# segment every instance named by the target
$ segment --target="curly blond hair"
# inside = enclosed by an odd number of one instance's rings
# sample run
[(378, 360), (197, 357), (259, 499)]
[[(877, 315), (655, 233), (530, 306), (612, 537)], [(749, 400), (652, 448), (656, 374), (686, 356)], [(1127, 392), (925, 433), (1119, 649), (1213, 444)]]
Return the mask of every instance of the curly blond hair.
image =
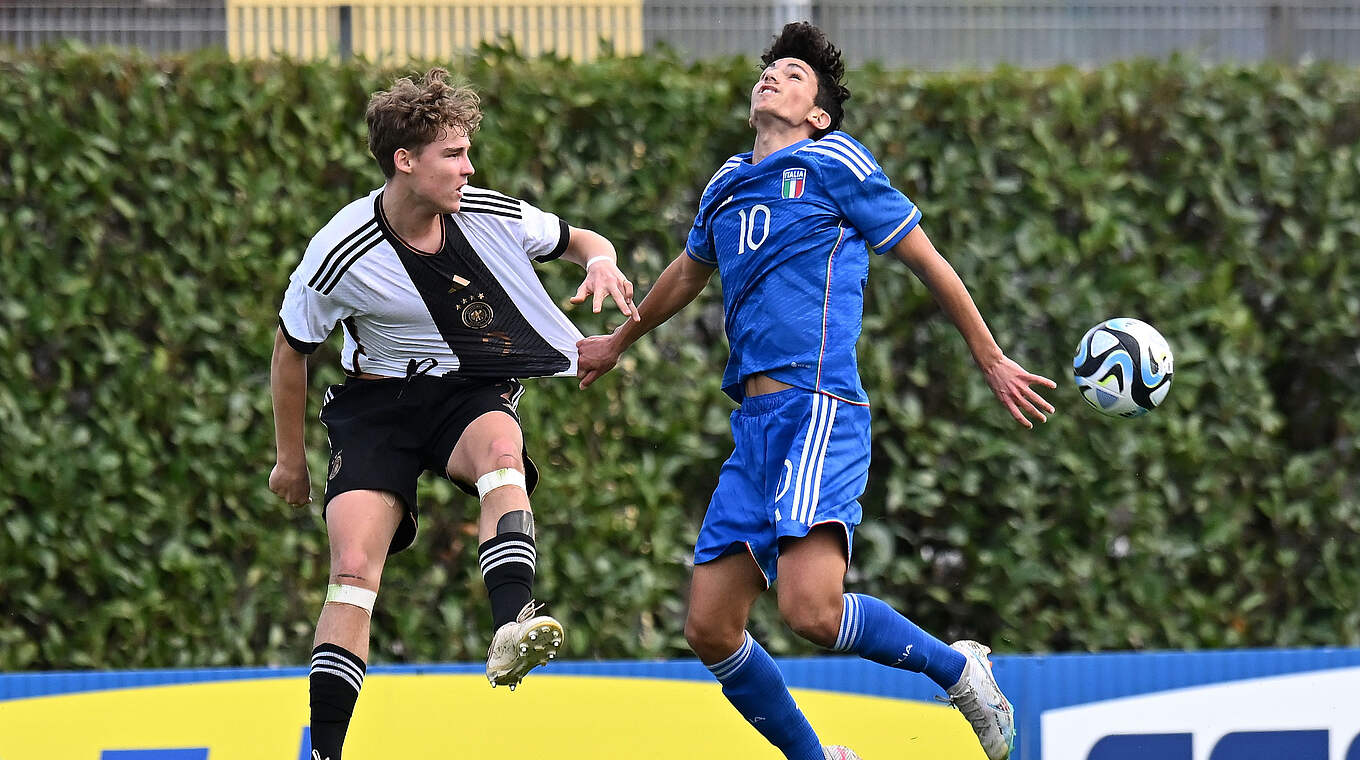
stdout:
[(366, 109), (369, 148), (387, 178), (395, 175), (394, 152), (401, 147), (414, 152), (442, 138), (448, 129), (470, 137), (478, 128), (482, 118), (479, 96), (469, 86), (455, 86), (447, 83), (448, 72), (441, 68), (432, 68), (418, 82), (409, 77), (398, 78), (388, 90), (373, 93)]

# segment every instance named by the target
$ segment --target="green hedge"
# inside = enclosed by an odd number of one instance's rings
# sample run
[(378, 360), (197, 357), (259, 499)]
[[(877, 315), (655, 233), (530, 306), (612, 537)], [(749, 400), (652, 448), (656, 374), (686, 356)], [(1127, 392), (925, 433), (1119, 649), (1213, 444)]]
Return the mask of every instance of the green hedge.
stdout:
[[(943, 637), (978, 636), (1004, 651), (1360, 644), (1360, 403), (1356, 398), (1360, 342), (1360, 74), (1339, 68), (1211, 68), (1183, 61), (1032, 73), (925, 75), (868, 69), (853, 75), (848, 127), (926, 212), (925, 228), (966, 280), (1003, 348), (1029, 368), (1059, 380), (1056, 417), (1031, 433), (1017, 428), (991, 396), (957, 335), (907, 269), (885, 259), (873, 263), (860, 365), (875, 403), (876, 448), (850, 586), (885, 598)], [(327, 548), (318, 508), (292, 511), (266, 490), (273, 453), (267, 360), (281, 291), (308, 238), (339, 206), (382, 181), (364, 146), (363, 104), (392, 74), (364, 64), (238, 63), (211, 56), (155, 60), (109, 51), (53, 50), (0, 56), (0, 626), (0, 669), (302, 663), (325, 586)], [(690, 545), (730, 440), (718, 380), (725, 354), (718, 287), (634, 349), (622, 369), (581, 394), (569, 380), (534, 381), (521, 407), (546, 480), (536, 499), (541, 536), (540, 594), (567, 623), (571, 658), (680, 656)], [(455, 68), (483, 91), (488, 116), (473, 148), (479, 183), (518, 195), (613, 238), (643, 292), (680, 247), (700, 189), (723, 158), (750, 147), (744, 105), (756, 69), (750, 60), (687, 65), (668, 58), (609, 59), (578, 66), (488, 49)], [(475, 502), (428, 478), (421, 537), (388, 566), (373, 639), (377, 661), (478, 660), (488, 639), (488, 613), (476, 565)], [(1141, 420), (1105, 420), (1084, 407), (1067, 378), (1071, 353), (1087, 326), (1119, 314), (1154, 322), (1177, 350), (1177, 380), (1164, 410)], [(753, 628), (778, 653), (805, 653), (763, 600)], [(310, 420), (324, 385), (339, 378), (334, 342), (315, 356)], [(565, 301), (580, 278), (570, 265), (543, 267), (550, 291)], [(314, 484), (325, 469), (324, 429), (308, 427)], [(577, 308), (570, 315), (588, 333), (618, 322)]]

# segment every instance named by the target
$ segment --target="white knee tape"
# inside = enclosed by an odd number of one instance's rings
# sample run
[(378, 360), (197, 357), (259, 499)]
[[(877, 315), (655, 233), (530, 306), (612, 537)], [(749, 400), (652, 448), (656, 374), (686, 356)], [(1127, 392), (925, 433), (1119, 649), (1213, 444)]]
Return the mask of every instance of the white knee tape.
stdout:
[(484, 499), (489, 492), (505, 486), (515, 486), (527, 490), (524, 474), (512, 468), (503, 468), (485, 474), (479, 477), (476, 482), (477, 491), (480, 499)]
[(347, 604), (361, 608), (371, 615), (373, 610), (377, 594), (375, 591), (352, 585), (329, 584), (325, 603), (332, 603)]

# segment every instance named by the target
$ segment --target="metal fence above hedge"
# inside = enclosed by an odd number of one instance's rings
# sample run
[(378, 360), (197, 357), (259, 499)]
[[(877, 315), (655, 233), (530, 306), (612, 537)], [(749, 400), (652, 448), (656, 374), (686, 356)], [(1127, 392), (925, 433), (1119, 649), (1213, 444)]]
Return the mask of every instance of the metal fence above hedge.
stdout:
[(1360, 61), (1360, 4), (1354, 0), (955, 0), (505, 0), (372, 0), (346, 4), (328, 0), (67, 0), (59, 2), (0, 0), (0, 44), (24, 48), (73, 37), (94, 44), (137, 46), (155, 53), (225, 45), (235, 56), (254, 57), (284, 53), (297, 57), (361, 55), (390, 60), (448, 55), (473, 48), (480, 42), (508, 38), (529, 54), (550, 50), (577, 59), (593, 58), (606, 46), (627, 54), (666, 44), (690, 59), (748, 53), (764, 47), (773, 31), (789, 19), (810, 18), (823, 26), (857, 63), (875, 60), (893, 66), (932, 69), (986, 68), (1005, 63), (1029, 68), (1059, 64), (1096, 65), (1113, 60), (1185, 52), (1210, 61), (1310, 60)]

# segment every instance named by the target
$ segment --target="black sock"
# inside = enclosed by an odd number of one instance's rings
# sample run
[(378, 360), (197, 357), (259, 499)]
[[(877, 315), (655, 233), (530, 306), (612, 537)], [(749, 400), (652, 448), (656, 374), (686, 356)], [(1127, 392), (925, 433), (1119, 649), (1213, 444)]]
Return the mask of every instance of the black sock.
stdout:
[(479, 562), (487, 588), (493, 616), (494, 631), (509, 622), (515, 621), (523, 607), (532, 600), (532, 588), (534, 579), (536, 551), (533, 537), (525, 533), (509, 532), (497, 535), (479, 546)]
[(310, 675), (311, 739), (313, 749), (322, 760), (340, 760), (343, 743), (366, 671), (366, 665), (359, 657), (335, 644), (322, 643), (313, 650)]

